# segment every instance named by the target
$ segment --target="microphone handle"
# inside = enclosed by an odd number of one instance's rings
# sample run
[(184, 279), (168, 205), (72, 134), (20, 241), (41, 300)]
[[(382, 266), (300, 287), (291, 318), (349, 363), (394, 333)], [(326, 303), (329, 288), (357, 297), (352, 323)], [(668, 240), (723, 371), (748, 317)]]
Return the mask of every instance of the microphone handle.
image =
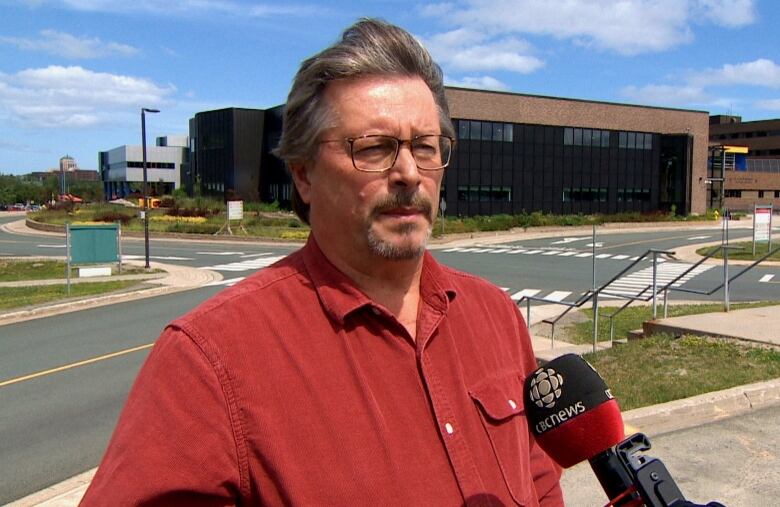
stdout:
[[(619, 507), (640, 507), (644, 505), (640, 495), (636, 490), (633, 479), (624, 466), (614, 450), (611, 448), (596, 455), (589, 459), (590, 466), (610, 501), (612, 506)], [(635, 490), (629, 494), (625, 494), (633, 488)]]

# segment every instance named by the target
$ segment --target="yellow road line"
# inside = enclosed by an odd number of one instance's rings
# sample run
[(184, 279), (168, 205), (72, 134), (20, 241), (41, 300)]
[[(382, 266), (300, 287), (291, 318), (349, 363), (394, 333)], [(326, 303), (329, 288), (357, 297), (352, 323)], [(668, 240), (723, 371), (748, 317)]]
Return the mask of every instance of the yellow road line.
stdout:
[(81, 361), (65, 365), (55, 368), (34, 373), (0, 382), (0, 388), (10, 385), (40, 377), (67, 370), (120, 356), (150, 348), (155, 344), (153, 343), (148, 344), (123, 350)]

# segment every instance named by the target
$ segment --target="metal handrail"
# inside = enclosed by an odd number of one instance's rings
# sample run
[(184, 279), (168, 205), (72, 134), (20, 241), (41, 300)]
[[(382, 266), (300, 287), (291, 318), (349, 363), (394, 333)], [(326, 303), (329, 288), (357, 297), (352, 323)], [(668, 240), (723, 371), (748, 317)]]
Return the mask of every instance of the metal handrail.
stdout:
[[(653, 253), (654, 272), (656, 267), (656, 254), (673, 254), (675, 252), (651, 249), (647, 251), (597, 289), (587, 291), (574, 303), (550, 300), (533, 296), (524, 296), (517, 301), (518, 307), (525, 299), (527, 306), (527, 324), (530, 329), (530, 302), (535, 301), (557, 304), (568, 307), (561, 314), (551, 319), (544, 319), (540, 322), (551, 324), (551, 347), (554, 347), (554, 336), (556, 323), (573, 308), (578, 308), (593, 299), (594, 316), (593, 339), (593, 350), (596, 351), (598, 328), (598, 296), (603, 293), (615, 297), (629, 299), (626, 303), (613, 313), (606, 315), (610, 320), (610, 343), (614, 339), (614, 317), (637, 300), (653, 300), (653, 318), (656, 318), (655, 299), (660, 292), (664, 293), (664, 317), (668, 316), (668, 291), (676, 291), (706, 295), (711, 295), (738, 278), (780, 250), (780, 246), (770, 251), (733, 276), (728, 277), (728, 250), (743, 250), (739, 247), (722, 244), (715, 248), (708, 254), (670, 281), (660, 286), (655, 285), (655, 275), (653, 285), (646, 286), (641, 292), (634, 296), (610, 293), (605, 289), (611, 284), (648, 256)], [(710, 291), (706, 291), (672, 286), (722, 249), (724, 253), (724, 281)], [(645, 299), (641, 296), (650, 288), (652, 293)], [(728, 311), (728, 295), (725, 295), (726, 310)]]
[[(532, 296), (523, 296), (518, 300), (517, 305), (521, 305), (523, 301), (526, 301), (526, 315), (527, 325), (530, 329), (531, 323), (531, 301), (536, 301), (556, 304), (569, 307), (564, 312), (555, 319), (555, 322), (574, 307), (580, 307), (589, 301), (593, 299), (594, 315), (593, 349), (595, 353), (596, 348), (598, 309), (598, 296), (606, 287), (629, 271), (640, 262), (646, 258), (649, 254), (653, 254), (654, 269), (655, 267), (657, 254), (664, 254), (671, 255), (676, 252), (664, 250), (649, 249), (635, 260), (615, 275), (600, 287), (585, 293), (574, 303), (559, 301), (548, 300)], [(554, 347), (554, 328), (551, 337), (551, 347)]]

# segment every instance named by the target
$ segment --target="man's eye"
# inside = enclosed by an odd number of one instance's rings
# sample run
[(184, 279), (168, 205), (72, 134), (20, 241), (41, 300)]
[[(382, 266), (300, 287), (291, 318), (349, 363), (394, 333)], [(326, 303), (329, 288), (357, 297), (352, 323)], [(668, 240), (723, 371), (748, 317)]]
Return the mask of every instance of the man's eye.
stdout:
[(419, 156), (430, 157), (437, 156), (439, 149), (438, 145), (435, 140), (432, 139), (416, 140), (413, 146), (415, 155)]
[(366, 157), (385, 156), (389, 153), (393, 152), (395, 148), (392, 142), (380, 140), (371, 140), (359, 143), (355, 143), (353, 148), (355, 156)]

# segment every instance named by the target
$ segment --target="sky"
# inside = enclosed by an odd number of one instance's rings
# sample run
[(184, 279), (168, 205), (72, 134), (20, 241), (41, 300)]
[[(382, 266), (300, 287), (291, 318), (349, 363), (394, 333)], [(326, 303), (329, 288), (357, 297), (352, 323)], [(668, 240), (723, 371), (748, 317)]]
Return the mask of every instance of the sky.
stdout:
[(140, 108), (159, 108), (160, 114), (146, 114), (148, 144), (157, 136), (187, 134), (188, 120), (197, 112), (228, 107), (267, 108), (284, 103), (299, 62), (334, 42), (345, 28), (361, 17), (379, 17), (411, 31), (431, 52), (445, 73), (445, 84), (518, 93), (688, 109), (743, 116), (743, 121), (780, 118), (780, 3), (773, 0), (461, 0), (438, 2), (367, 0), (347, 1), (145, 0), (0, 0), (0, 174), (23, 174), (57, 167), (60, 156), (71, 155), (82, 169), (96, 169), (98, 153), (124, 144), (141, 145)]

